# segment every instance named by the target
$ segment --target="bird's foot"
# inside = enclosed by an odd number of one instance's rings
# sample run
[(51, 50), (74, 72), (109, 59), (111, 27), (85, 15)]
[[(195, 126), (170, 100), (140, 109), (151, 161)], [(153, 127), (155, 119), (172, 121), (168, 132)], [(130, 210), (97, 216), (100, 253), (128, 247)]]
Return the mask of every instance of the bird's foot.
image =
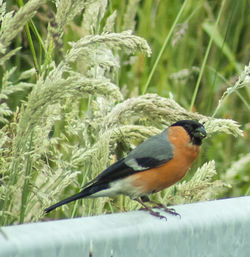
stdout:
[(157, 217), (161, 219), (165, 219), (167, 222), (167, 218), (159, 213), (159, 212), (154, 211), (151, 209), (152, 210), (148, 210), (151, 215)]
[(140, 203), (140, 204), (144, 207), (140, 208), (140, 210), (147, 211), (153, 216), (158, 217), (158, 218), (167, 220), (167, 218), (159, 213), (159, 212), (154, 211), (154, 210), (146, 205), (145, 204), (144, 202), (139, 199), (135, 199), (136, 201)]
[(163, 211), (170, 214), (175, 216), (179, 216), (181, 219), (181, 215), (180, 214), (176, 212), (174, 208), (169, 208), (164, 205), (160, 203), (150, 201), (155, 205), (154, 207), (158, 208), (163, 209)]
[(164, 207), (162, 208), (164, 212), (168, 213), (175, 216), (179, 216), (180, 219), (181, 217), (181, 215), (180, 214), (176, 212), (174, 208), (170, 208)]
[(167, 220), (167, 218), (159, 213), (160, 212), (155, 211), (150, 208), (147, 208), (143, 207), (138, 210), (147, 211), (153, 216), (158, 217), (158, 218)]

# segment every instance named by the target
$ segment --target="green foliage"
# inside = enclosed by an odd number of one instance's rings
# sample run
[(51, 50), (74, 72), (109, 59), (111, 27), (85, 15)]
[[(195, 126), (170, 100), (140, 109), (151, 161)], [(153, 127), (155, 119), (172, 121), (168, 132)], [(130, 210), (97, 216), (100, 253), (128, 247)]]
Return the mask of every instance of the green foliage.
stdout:
[[(142, 141), (179, 119), (194, 119), (204, 123), (209, 136), (204, 143), (202, 152), (198, 161), (184, 181), (154, 196), (163, 202), (173, 204), (213, 199), (220, 196), (235, 196), (249, 194), (249, 155), (249, 144), (247, 134), (249, 130), (249, 104), (250, 66), (246, 57), (249, 51), (249, 36), (246, 32), (249, 25), (246, 10), (247, 1), (224, 1), (220, 4), (209, 1), (186, 1), (182, 4), (178, 1), (140, 1), (136, 0), (122, 1), (85, 0), (29, 1), (24, 5), (22, 1), (18, 1), (19, 9), (16, 13), (12, 12), (15, 3), (11, 1), (5, 2), (0, 0), (0, 72), (1, 76), (0, 99), (0, 122), (2, 128), (0, 132), (0, 225), (36, 221), (44, 218), (43, 208), (76, 192), (87, 182)], [(57, 218), (96, 214), (135, 209), (138, 204), (124, 197), (119, 197), (113, 200), (102, 198), (94, 200), (84, 200), (59, 209), (50, 215)], [(244, 133), (240, 128), (239, 123), (243, 125)], [(216, 120), (215, 115), (222, 118)]]

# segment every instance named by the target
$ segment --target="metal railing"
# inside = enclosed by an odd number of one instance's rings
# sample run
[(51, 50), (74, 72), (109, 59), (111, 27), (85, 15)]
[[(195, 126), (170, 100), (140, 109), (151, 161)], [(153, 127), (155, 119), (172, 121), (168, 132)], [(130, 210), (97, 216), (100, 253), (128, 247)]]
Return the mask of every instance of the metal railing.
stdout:
[(250, 257), (250, 196), (190, 204), (175, 206), (176, 211), (181, 214), (181, 218), (166, 214), (167, 220), (157, 218), (143, 211), (139, 211), (62, 220), (43, 222), (5, 227), (1, 227), (0, 240), (0, 257), (10, 257), (14, 256), (23, 257), (53, 257), (57, 256), (64, 257), (86, 257), (90, 256), (97, 257), (148, 257), (159, 257), (163, 256), (172, 257), (197, 257), (201, 256), (222, 257)]

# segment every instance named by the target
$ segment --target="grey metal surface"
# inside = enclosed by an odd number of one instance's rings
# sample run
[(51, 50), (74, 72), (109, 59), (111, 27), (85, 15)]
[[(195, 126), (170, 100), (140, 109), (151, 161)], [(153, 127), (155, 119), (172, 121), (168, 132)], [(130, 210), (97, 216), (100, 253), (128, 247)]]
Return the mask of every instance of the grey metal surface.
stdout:
[(12, 256), (25, 257), (37, 256), (52, 257), (58, 256), (63, 257), (76, 257), (80, 256), (89, 257), (89, 249), (93, 248), (93, 257), (148, 257), (159, 257), (163, 256), (174, 257), (197, 257), (201, 256), (222, 257), (250, 257), (250, 196), (230, 199), (176, 206), (175, 210), (181, 214), (181, 219), (177, 217), (166, 215), (167, 221), (154, 217), (143, 211), (106, 215), (29, 224), (5, 227), (0, 228), (7, 237), (6, 239), (0, 232), (0, 256), (8, 257)]

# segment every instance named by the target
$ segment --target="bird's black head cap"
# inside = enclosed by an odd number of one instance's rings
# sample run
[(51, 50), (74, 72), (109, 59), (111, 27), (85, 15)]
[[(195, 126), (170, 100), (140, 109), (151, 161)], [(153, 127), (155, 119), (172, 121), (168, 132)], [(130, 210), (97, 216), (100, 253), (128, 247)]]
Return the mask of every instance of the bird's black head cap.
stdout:
[(196, 145), (201, 145), (202, 143), (202, 139), (204, 139), (207, 135), (204, 126), (200, 123), (196, 121), (190, 120), (181, 120), (171, 125), (171, 127), (176, 126), (181, 126), (186, 130), (189, 135), (191, 139), (191, 142)]

